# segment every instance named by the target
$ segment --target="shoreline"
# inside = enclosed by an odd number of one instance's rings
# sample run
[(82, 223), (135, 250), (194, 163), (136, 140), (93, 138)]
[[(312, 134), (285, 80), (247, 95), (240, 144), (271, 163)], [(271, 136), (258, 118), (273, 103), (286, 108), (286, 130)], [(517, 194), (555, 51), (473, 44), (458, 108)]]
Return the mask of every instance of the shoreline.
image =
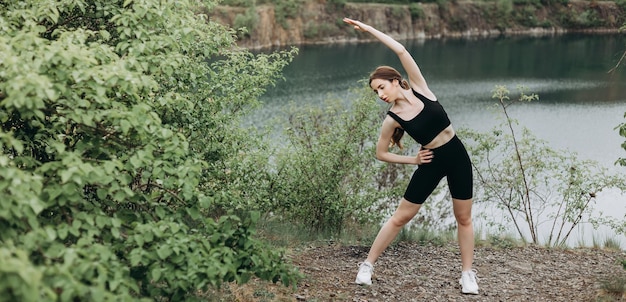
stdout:
[[(423, 31), (412, 37), (400, 37), (397, 35), (391, 35), (396, 39), (400, 41), (419, 41), (434, 40), (457, 39), (474, 40), (519, 37), (531, 37), (536, 38), (575, 34), (588, 35), (617, 35), (622, 34), (626, 35), (626, 30), (610, 28), (594, 29), (571, 30), (560, 28), (533, 28), (525, 30), (516, 30), (508, 29), (504, 31), (496, 30), (482, 30), (474, 29), (462, 32), (450, 32), (427, 35)], [(332, 37), (324, 40), (308, 41), (284, 45), (258, 45), (252, 46), (240, 45), (240, 47), (250, 50), (257, 51), (269, 51), (293, 47), (314, 46), (320, 46), (338, 44), (350, 44), (373, 43), (377, 41), (375, 38), (341, 37)]]

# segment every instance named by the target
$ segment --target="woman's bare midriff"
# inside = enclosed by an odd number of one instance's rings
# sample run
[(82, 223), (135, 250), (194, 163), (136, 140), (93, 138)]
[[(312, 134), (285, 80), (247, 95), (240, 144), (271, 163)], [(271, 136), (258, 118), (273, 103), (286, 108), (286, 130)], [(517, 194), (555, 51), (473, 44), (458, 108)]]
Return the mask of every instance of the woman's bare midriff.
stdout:
[(426, 149), (434, 149), (443, 145), (450, 141), (455, 135), (455, 132), (452, 126), (453, 125), (450, 125), (442, 131), (430, 142), (422, 147)]

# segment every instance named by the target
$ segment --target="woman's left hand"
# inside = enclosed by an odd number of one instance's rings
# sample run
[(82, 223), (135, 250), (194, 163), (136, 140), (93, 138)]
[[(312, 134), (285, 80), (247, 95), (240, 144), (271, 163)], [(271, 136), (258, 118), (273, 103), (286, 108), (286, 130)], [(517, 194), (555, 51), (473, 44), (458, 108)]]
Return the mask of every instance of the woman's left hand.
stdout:
[(367, 27), (369, 26), (359, 21), (348, 18), (344, 18), (343, 21), (348, 24), (352, 25), (355, 29), (360, 31), (367, 32)]

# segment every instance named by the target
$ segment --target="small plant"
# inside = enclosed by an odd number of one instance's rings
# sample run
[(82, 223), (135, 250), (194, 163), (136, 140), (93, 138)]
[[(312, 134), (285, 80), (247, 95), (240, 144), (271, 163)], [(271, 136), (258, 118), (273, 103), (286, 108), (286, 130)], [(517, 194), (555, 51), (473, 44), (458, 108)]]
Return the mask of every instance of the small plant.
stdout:
[[(602, 293), (601, 296), (602, 299), (614, 298), (608, 301), (621, 301), (619, 299), (623, 298), (626, 293), (626, 277), (620, 276), (605, 280), (600, 282), (600, 288)], [(603, 299), (599, 301), (604, 301)], [(617, 299), (619, 300), (613, 300)]]
[(406, 226), (407, 227), (402, 228), (395, 241), (396, 242), (411, 242), (418, 243), (421, 245), (429, 245), (442, 246), (447, 243), (453, 240), (453, 236), (452, 232), (443, 232), (427, 229), (416, 225)]
[(523, 245), (523, 241), (520, 240), (511, 235), (489, 235), (486, 240), (486, 244), (492, 247), (498, 248), (505, 249), (516, 247)]
[[(534, 137), (528, 129), (524, 128), (520, 130), (517, 122), (509, 116), (508, 107), (519, 102), (526, 102), (538, 99), (534, 94), (526, 95), (522, 89), (518, 100), (509, 100), (509, 91), (503, 86), (497, 86), (492, 97), (496, 99), (505, 119), (501, 127), (496, 127), (489, 133), (481, 133), (469, 132), (463, 135), (475, 144), (468, 144), (475, 168), (477, 195), (482, 194), (476, 199), (484, 203), (493, 204), (505, 214), (505, 223), (512, 224), (520, 237), (529, 236), (532, 243), (539, 244), (539, 225), (545, 225), (549, 231), (546, 244), (550, 246), (563, 246), (576, 226), (585, 223), (610, 226), (617, 232), (623, 232), (619, 223), (602, 215), (594, 215), (594, 206), (597, 192), (610, 188), (622, 190), (625, 182), (623, 176), (610, 174), (606, 168), (600, 166), (597, 162), (578, 159), (575, 155), (549, 148), (546, 143)], [(484, 217), (488, 223), (499, 224), (493, 221), (491, 217)]]
[(254, 7), (250, 7), (252, 8), (247, 9), (244, 14), (239, 14), (235, 17), (233, 27), (240, 30), (238, 34), (240, 38), (246, 37), (250, 37), (254, 32), (257, 27), (258, 19), (259, 17)]
[(522, 8), (523, 9), (517, 10), (513, 13), (515, 20), (521, 24), (527, 27), (535, 27), (539, 25), (539, 23), (536, 17), (536, 8), (531, 5), (527, 5)]
[(424, 18), (425, 14), (421, 3), (413, 3), (409, 4), (409, 9), (412, 20), (416, 20)]
[(393, 18), (400, 18), (404, 15), (405, 11), (405, 7), (403, 6), (398, 5), (395, 5), (391, 6), (391, 14)]
[(287, 21), (287, 19), (296, 17), (301, 7), (302, 0), (272, 0), (274, 5), (276, 21), (285, 29), (289, 28)]
[(288, 218), (321, 232), (340, 233), (343, 227), (352, 221), (369, 222), (380, 221), (382, 213), (377, 207), (386, 196), (391, 188), (380, 188), (376, 186), (376, 178), (382, 163), (376, 161), (373, 141), (380, 123), (378, 111), (382, 109), (373, 99), (370, 91), (364, 90), (358, 93), (359, 97), (348, 110), (341, 106), (339, 101), (330, 100), (325, 106), (315, 105), (292, 108), (284, 115), (287, 119), (285, 126), (285, 146), (277, 151), (275, 158), (275, 171), (272, 189), (273, 211), (280, 212)]
[(237, 7), (250, 7), (254, 6), (254, 0), (222, 0), (221, 3), (223, 5)]
[(604, 243), (603, 245), (604, 249), (615, 250), (619, 251), (620, 250), (622, 249), (619, 240), (616, 239), (612, 237), (607, 237), (604, 239)]

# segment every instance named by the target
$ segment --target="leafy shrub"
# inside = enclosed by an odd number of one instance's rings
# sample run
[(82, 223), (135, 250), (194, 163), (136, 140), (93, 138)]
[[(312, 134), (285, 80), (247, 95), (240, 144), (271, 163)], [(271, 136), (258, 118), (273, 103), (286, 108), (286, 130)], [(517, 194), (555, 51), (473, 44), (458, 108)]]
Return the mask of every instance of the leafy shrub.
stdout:
[[(625, 219), (620, 223), (616, 223), (612, 224), (613, 228), (617, 229), (623, 233), (626, 233), (626, 219)], [(624, 122), (619, 125), (616, 129), (618, 130), (620, 136), (626, 138), (626, 122)], [(619, 158), (616, 162), (616, 164), (618, 164), (622, 166), (626, 166), (626, 158)], [(626, 149), (626, 141), (624, 141), (621, 145), (621, 146), (625, 151)], [(626, 120), (626, 114), (625, 112), (624, 117)], [(626, 52), (625, 52), (623, 56), (626, 56)], [(626, 264), (626, 261), (622, 263)], [(625, 267), (626, 270), (626, 265)]]
[(520, 24), (527, 27), (535, 27), (539, 25), (539, 22), (536, 17), (536, 9), (534, 6), (530, 5), (525, 5), (527, 6), (524, 6), (520, 9), (515, 10), (513, 13), (515, 19)]
[(308, 106), (292, 109), (287, 114), (286, 138), (285, 147), (276, 154), (276, 179), (274, 187), (274, 209), (292, 220), (320, 231), (338, 232), (350, 221), (378, 223), (383, 214), (375, 208), (381, 206), (381, 201), (387, 199), (396, 186), (402, 187), (403, 183), (394, 181), (403, 178), (378, 171), (389, 168), (387, 164), (382, 165), (375, 160), (375, 141), (377, 130), (381, 122), (380, 107), (374, 100), (369, 89), (364, 89), (348, 109), (341, 108), (339, 100), (324, 106)]
[(272, 0), (274, 5), (275, 11), (275, 16), (276, 20), (283, 28), (288, 29), (287, 19), (296, 17), (298, 15), (303, 0)]
[(394, 5), (393, 7), (392, 5), (390, 12), (392, 17), (395, 18), (402, 18), (402, 17), (405, 13), (406, 7), (404, 6)]
[(419, 3), (411, 3), (410, 5), (409, 3), (409, 8), (410, 14), (413, 20), (415, 20), (423, 18), (425, 15), (421, 4)]
[(254, 6), (246, 10), (245, 14), (238, 14), (235, 18), (233, 24), (234, 28), (239, 29), (245, 29), (244, 32), (240, 33), (240, 37), (250, 37), (251, 35), (257, 27), (259, 17)]
[(616, 3), (619, 6), (622, 11), (626, 11), (626, 0), (617, 0)]
[(0, 8), (0, 25), (5, 33), (0, 38), (0, 150), (0, 236), (2, 259), (0, 269), (0, 296), (19, 301), (164, 300), (193, 299), (197, 290), (232, 281), (245, 282), (253, 275), (276, 282), (293, 283), (300, 275), (284, 260), (281, 251), (271, 249), (253, 237), (259, 214), (242, 208), (243, 199), (258, 192), (240, 192), (255, 181), (244, 179), (230, 185), (235, 173), (245, 170), (238, 165), (240, 153), (255, 149), (236, 118), (249, 109), (290, 59), (292, 52), (255, 56), (234, 47), (233, 31), (193, 13), (195, 2), (183, 1), (167, 4), (151, 0), (129, 2), (95, 1), (11, 2)]
[(255, 3), (255, 0), (221, 0), (220, 4), (229, 6), (240, 7), (253, 7)]
[[(578, 159), (575, 155), (549, 148), (546, 143), (536, 138), (525, 127), (519, 134), (516, 121), (509, 116), (506, 108), (517, 102), (536, 100), (537, 95), (527, 95), (522, 91), (518, 100), (509, 100), (509, 92), (504, 86), (497, 86), (492, 97), (498, 100), (505, 118), (503, 125), (487, 133), (463, 132), (463, 136), (468, 138), (468, 145), (475, 167), (477, 182), (477, 199), (501, 210), (508, 215), (506, 221), (512, 223), (521, 238), (528, 234), (532, 243), (539, 244), (538, 226), (544, 222), (551, 225), (546, 244), (558, 246), (563, 244), (577, 226), (584, 223), (601, 224), (613, 227), (616, 231), (620, 231), (612, 220), (601, 215), (596, 216), (594, 210), (596, 194), (604, 189), (615, 188), (623, 191), (626, 182), (622, 176), (609, 173), (607, 169), (600, 166), (597, 162)], [(497, 224), (492, 217), (484, 217), (488, 223)]]
[(562, 11), (562, 14), (559, 19), (562, 24), (567, 27), (572, 28), (588, 28), (597, 27), (603, 25), (605, 21), (600, 18), (598, 12), (592, 9), (588, 9), (580, 13), (567, 10)]
[(303, 32), (304, 38), (315, 38), (331, 36), (332, 35), (340, 30), (335, 24), (327, 23), (319, 23), (312, 21), (307, 21), (304, 26)]

